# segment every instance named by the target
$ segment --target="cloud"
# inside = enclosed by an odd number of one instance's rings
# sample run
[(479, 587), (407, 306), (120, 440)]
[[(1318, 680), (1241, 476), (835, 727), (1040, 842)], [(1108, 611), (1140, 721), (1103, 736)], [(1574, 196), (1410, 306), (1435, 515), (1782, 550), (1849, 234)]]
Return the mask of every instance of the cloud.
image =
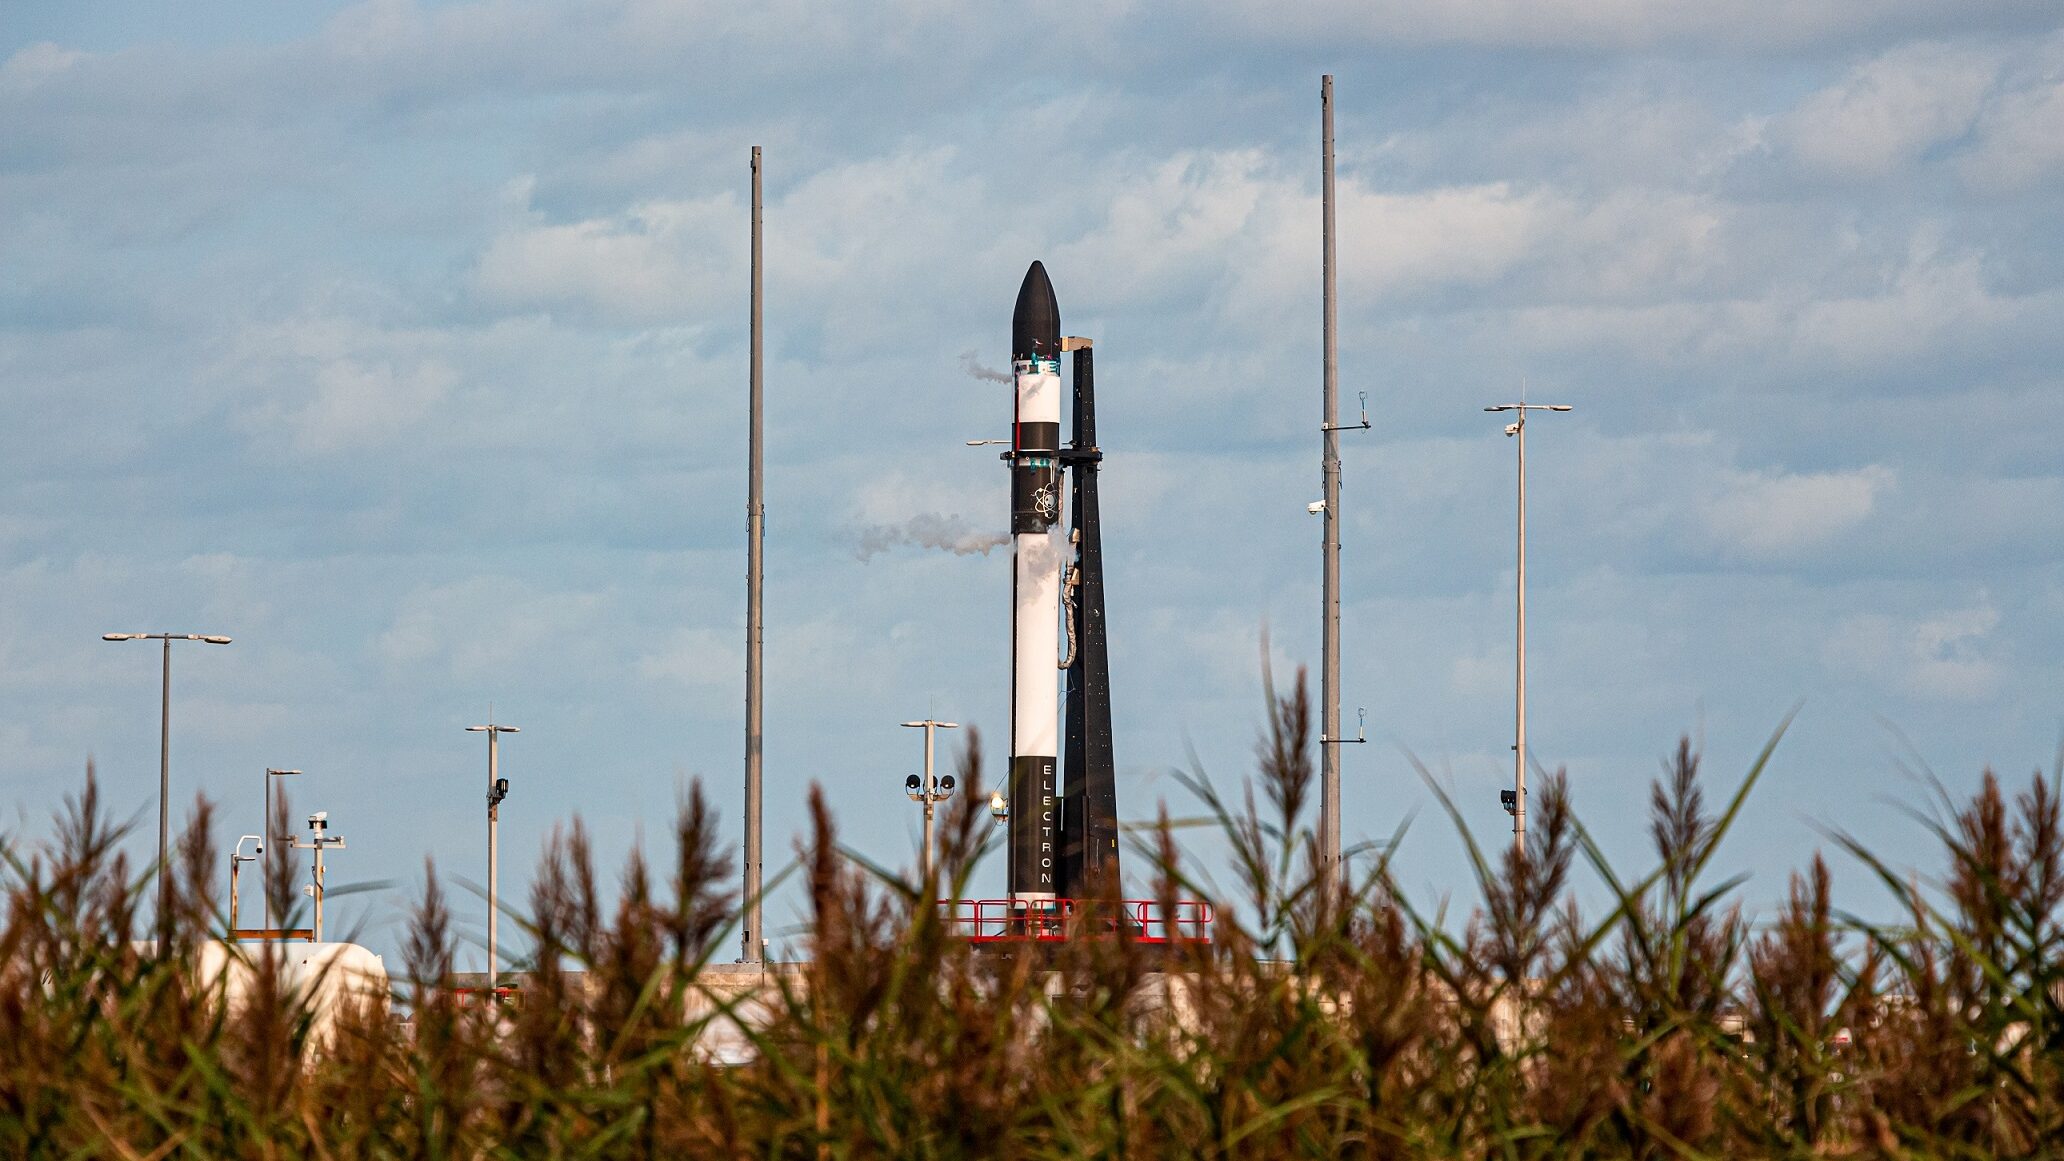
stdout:
[(1651, 48), (1663, 46), (1765, 50), (1843, 43), (1899, 32), (1978, 26), (2014, 27), (2041, 24), (2050, 16), (2039, 0), (1823, 0), (1805, 4), (1784, 0), (1745, 0), (1727, 5), (1694, 0), (1323, 0), (1289, 7), (1256, 0), (1217, 0), (1212, 10), (1235, 27), (1276, 40), (1343, 39), (1363, 43), (1460, 44), (1541, 48)]
[(659, 648), (638, 656), (635, 665), (641, 679), (676, 685), (700, 692), (721, 689), (728, 694), (739, 689), (744, 663), (744, 652), (740, 644), (743, 633), (720, 633), (707, 626), (675, 629)]
[(2023, 86), (2001, 94), (1977, 122), (1972, 148), (1961, 159), (1962, 174), (1976, 187), (2012, 191), (2024, 190), (2064, 169), (2064, 79), (2051, 72)]
[(1829, 665), (1921, 699), (1968, 702), (1990, 697), (2001, 689), (2005, 672), (1988, 641), (2001, 616), (1984, 593), (1972, 607), (1906, 618), (1880, 613), (1859, 614), (1843, 620), (1828, 639), (1823, 654)]
[(1937, 44), (1904, 45), (1857, 66), (1837, 84), (1820, 90), (1770, 125), (1771, 138), (1809, 170), (1850, 179), (1877, 179), (1912, 166), (1927, 150), (1965, 135), (1977, 117), (2000, 67), (1995, 55)]
[(596, 625), (607, 618), (612, 603), (608, 593), (554, 590), (509, 577), (483, 575), (417, 588), (402, 597), (389, 625), (376, 636), (377, 657), (392, 669), (403, 671), (443, 671), (462, 682), (514, 683), (523, 673), (539, 674), (572, 666), (575, 672), (600, 663), (611, 651), (600, 645), (609, 635), (596, 633)]
[(1896, 478), (1890, 469), (1873, 464), (1856, 470), (1805, 474), (1763, 473), (1731, 473), (1722, 492), (1703, 503), (1699, 512), (1709, 534), (1724, 547), (1755, 557), (1775, 557), (1817, 547), (1863, 522), (1872, 512), (1879, 496), (1893, 488)]
[(26, 92), (65, 72), (88, 56), (83, 52), (64, 48), (51, 42), (39, 42), (19, 49), (0, 64), (0, 92)]
[(443, 356), (448, 337), (436, 331), (388, 331), (340, 318), (311, 318), (247, 328), (234, 339), (230, 353), (212, 375), (240, 395), (238, 425), (262, 440), (281, 434), (295, 453), (332, 456), (388, 444), (418, 428), (461, 383), (461, 371)]
[(700, 199), (645, 201), (608, 216), (554, 224), (533, 213), (496, 237), (480, 257), (473, 276), (475, 290), (493, 304), (520, 309), (567, 309), (620, 323), (695, 320), (719, 308), (721, 294), (734, 298), (746, 240), (738, 230), (741, 213), (736, 195), (725, 193)]

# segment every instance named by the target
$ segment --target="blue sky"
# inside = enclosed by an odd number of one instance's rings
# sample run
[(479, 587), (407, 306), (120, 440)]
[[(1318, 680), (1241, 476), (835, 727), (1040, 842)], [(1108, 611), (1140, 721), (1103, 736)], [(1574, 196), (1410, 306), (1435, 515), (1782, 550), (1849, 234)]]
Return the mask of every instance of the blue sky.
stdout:
[(1318, 75), (1338, 78), (1343, 394), (1367, 391), (1374, 431), (1345, 438), (1345, 706), (1366, 706), (1372, 744), (1346, 753), (1346, 835), (1377, 839), (1416, 815), (1398, 866), (1416, 892), (1469, 894), (1459, 847), (1407, 760), (1425, 761), (1495, 842), (1510, 729), (1511, 447), (1481, 407), (1519, 392), (1577, 406), (1531, 433), (1531, 742), (1612, 852), (1639, 856), (1646, 782), (1683, 731), (1729, 784), (1792, 705), (1805, 707), (1725, 856), (1765, 902), (1835, 826), (1919, 859), (1905, 769), (1926, 762), (1954, 787), (2051, 764), (2064, 731), (2064, 486), (2053, 431), (2064, 351), (2064, 19), (2049, 2), (1548, 0), (1033, 5), (604, 2), (374, 3), (340, 5), (10, 4), (0, 25), (0, 415), (0, 798), (15, 834), (38, 835), (91, 756), (124, 809), (154, 807), (157, 658), (104, 630), (227, 632), (237, 644), (175, 657), (174, 784), (223, 802), (227, 837), (256, 827), (263, 767), (305, 767), (296, 806), (327, 809), (350, 844), (332, 880), (397, 879), (401, 890), (350, 909), (382, 950), (425, 856), (477, 880), (483, 860), (480, 741), (460, 731), (488, 711), (524, 728), (506, 747), (505, 894), (520, 899), (543, 835), (578, 812), (612, 861), (699, 777), (735, 824), (741, 761), (747, 150), (767, 149), (769, 442), (768, 850), (787, 851), (809, 782), (823, 782), (852, 845), (890, 864), (910, 862), (915, 813), (898, 788), (920, 751), (899, 721), (933, 712), (1007, 737), (1007, 557), (860, 548), (869, 529), (940, 516), (982, 533), (1005, 526), (1004, 470), (962, 441), (1005, 431), (1008, 391), (965, 370), (1006, 361), (1010, 303), (1033, 257), (1053, 272), (1067, 330), (1098, 340), (1121, 802), (1128, 817), (1192, 809), (1165, 772), (1195, 751), (1221, 781), (1248, 769), (1264, 626), (1281, 670), (1317, 660), (1318, 448)]

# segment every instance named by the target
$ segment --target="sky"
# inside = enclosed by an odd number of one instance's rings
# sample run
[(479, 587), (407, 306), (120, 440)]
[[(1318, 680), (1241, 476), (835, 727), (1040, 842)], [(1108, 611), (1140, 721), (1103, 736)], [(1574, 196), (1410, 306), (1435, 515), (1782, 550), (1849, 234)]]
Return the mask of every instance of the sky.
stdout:
[[(105, 631), (228, 633), (235, 645), (174, 650), (171, 763), (175, 802), (217, 801), (220, 839), (257, 829), (265, 767), (301, 767), (292, 802), (332, 816), (331, 884), (391, 883), (333, 906), (332, 920), (391, 953), (428, 856), (454, 880), (484, 879), (484, 718), (521, 726), (504, 744), (503, 897), (520, 903), (546, 835), (579, 815), (608, 867), (644, 836), (660, 845), (693, 779), (737, 831), (742, 798), (749, 148), (765, 147), (767, 427), (766, 846), (778, 871), (821, 784), (853, 849), (892, 867), (912, 865), (918, 812), (901, 792), (926, 714), (981, 727), (993, 775), (1008, 741), (1009, 555), (928, 550), (898, 530), (1005, 531), (1006, 471), (971, 440), (1007, 434), (1009, 310), (1027, 264), (1046, 262), (1068, 332), (1095, 338), (1121, 813), (1196, 812), (1170, 771), (1196, 765), (1227, 787), (1251, 770), (1265, 640), (1279, 681), (1318, 657), (1320, 345), (1319, 76), (1337, 78), (1340, 384), (1350, 422), (1364, 392), (1371, 430), (1343, 435), (1343, 711), (1370, 739), (1342, 753), (1347, 842), (1403, 838), (1394, 866), (1419, 900), (1473, 898), (1462, 842), (1413, 765), (1451, 790), (1480, 839), (1503, 842), (1512, 724), (1514, 448), (1482, 406), (1518, 397), (1573, 405), (1529, 429), (1529, 744), (1615, 859), (1640, 863), (1648, 784), (1681, 734), (1695, 738), (1723, 795), (1795, 705), (1799, 713), (1720, 858), (1756, 909), (1839, 830), (1929, 873), (1920, 770), (1965, 793), (1988, 766), (2017, 782), (2055, 763), (2064, 729), (2064, 479), (2054, 434), (2064, 359), (2064, 16), (2050, 0), (1400, 0), (1002, 5), (631, 0), (83, 5), (19, 0), (0, 16), (0, 827), (36, 842), (91, 760), (147, 858), (156, 809), (158, 657)], [(768, 911), (777, 951), (794, 933), (795, 893), (784, 887)], [(1866, 910), (1868, 877), (1838, 860), (1837, 889)], [(1200, 836), (1198, 867), (1230, 882)]]

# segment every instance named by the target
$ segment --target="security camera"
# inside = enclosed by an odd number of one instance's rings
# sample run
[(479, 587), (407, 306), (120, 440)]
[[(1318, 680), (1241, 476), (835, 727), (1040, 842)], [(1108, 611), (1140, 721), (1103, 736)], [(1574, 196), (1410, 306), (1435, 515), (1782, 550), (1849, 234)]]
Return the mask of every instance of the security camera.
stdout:
[(1323, 500), (1318, 500), (1307, 505), (1307, 512), (1312, 515), (1319, 515), (1325, 512), (1327, 508), (1327, 503)]
[(911, 774), (906, 777), (906, 790), (913, 792), (920, 790), (921, 786), (921, 779), (919, 775), (915, 774)]
[(957, 784), (953, 775), (949, 774), (940, 777), (938, 781), (939, 788), (943, 791), (949, 793), (954, 790)]
[(1509, 436), (1515, 436), (1519, 430), (1519, 423), (1513, 423), (1505, 426), (1504, 431)]

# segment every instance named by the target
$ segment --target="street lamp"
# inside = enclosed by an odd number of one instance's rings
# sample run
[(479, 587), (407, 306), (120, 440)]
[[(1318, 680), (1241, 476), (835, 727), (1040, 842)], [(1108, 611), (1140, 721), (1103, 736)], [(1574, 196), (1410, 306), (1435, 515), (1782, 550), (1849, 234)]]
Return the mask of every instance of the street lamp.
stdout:
[(467, 732), (484, 732), (488, 739), (488, 787), (487, 792), (488, 856), (487, 994), (490, 1004), (496, 999), (496, 956), (497, 944), (498, 828), (499, 806), (508, 793), (508, 782), (498, 776), (498, 739), (501, 734), (521, 732), (518, 727), (496, 724), (490, 719), (489, 724), (466, 727)]
[[(271, 807), (274, 778), (286, 776), (298, 776), (303, 772), (298, 769), (285, 769), (267, 768), (264, 773), (265, 805), (261, 831), (268, 836), (272, 834), (273, 816)], [(273, 923), (270, 893), (267, 889), (264, 893), (265, 903), (265, 924), (266, 938), (271, 938)], [(279, 840), (287, 842), (292, 850), (294, 840), (292, 834), (276, 835)], [(264, 854), (264, 846), (273, 840), (269, 838), (261, 841), (260, 854)]]
[(171, 645), (174, 640), (196, 641), (216, 645), (228, 645), (233, 640), (227, 636), (161, 633), (104, 633), (101, 638), (106, 641), (159, 640), (163, 641), (163, 655), (161, 689), (161, 762), (157, 865), (158, 873), (157, 905), (158, 913), (158, 954), (162, 957), (169, 948), (172, 918), (169, 908), (168, 812), (169, 806), (169, 690), (171, 659)]
[(1513, 817), (1514, 850), (1523, 855), (1525, 847), (1526, 787), (1525, 783), (1527, 756), (1526, 739), (1526, 469), (1524, 432), (1529, 411), (1570, 412), (1571, 405), (1547, 405), (1521, 402), (1488, 406), (1483, 410), (1494, 413), (1514, 412), (1517, 419), (1505, 427), (1505, 435), (1517, 439), (1517, 574), (1516, 629), (1515, 763), (1513, 791), (1501, 792), (1504, 807)]
[(911, 775), (906, 778), (906, 792), (912, 800), (922, 803), (924, 823), (921, 868), (921, 879), (927, 883), (931, 881), (934, 844), (934, 820), (936, 804), (951, 797), (957, 783), (951, 774), (936, 778), (934, 772), (936, 730), (958, 728), (957, 723), (943, 722), (928, 718), (921, 721), (912, 721), (901, 723), (904, 728), (920, 728), (924, 730), (924, 771), (923, 776)]

